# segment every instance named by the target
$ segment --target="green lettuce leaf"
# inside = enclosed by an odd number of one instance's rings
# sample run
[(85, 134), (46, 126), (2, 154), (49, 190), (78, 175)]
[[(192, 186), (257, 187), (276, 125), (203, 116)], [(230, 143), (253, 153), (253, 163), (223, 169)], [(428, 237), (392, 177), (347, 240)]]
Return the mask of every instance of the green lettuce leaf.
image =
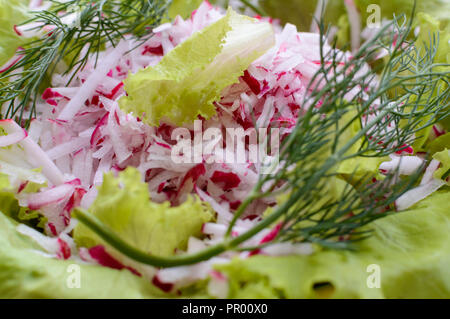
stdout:
[(7, 175), (0, 173), (0, 211), (6, 212), (9, 216), (15, 215), (19, 212), (20, 208), (17, 201), (14, 196), (14, 195), (11, 191), (11, 187), (10, 185), (9, 178)]
[[(421, 12), (417, 14), (416, 26), (418, 26), (420, 30), (415, 43), (416, 47), (424, 53), (427, 48), (432, 44), (437, 46), (436, 49), (434, 61), (436, 64), (441, 63), (450, 63), (450, 28), (444, 28), (442, 23), (434, 16)], [(430, 126), (416, 133), (418, 139), (414, 142), (413, 146), (416, 151), (428, 151), (429, 137), (432, 131), (432, 127)], [(450, 70), (449, 66), (440, 66), (435, 68), (436, 71), (442, 70), (442, 72)], [(448, 84), (442, 80), (440, 84), (443, 90), (448, 87)], [(447, 131), (449, 129), (445, 121), (441, 123)], [(424, 124), (430, 119), (424, 118), (422, 122)], [(450, 112), (450, 107), (446, 109)]]
[(212, 103), (220, 99), (222, 90), (232, 84), (238, 82), (239, 78), (252, 62), (263, 54), (274, 44), (274, 33), (270, 24), (266, 23), (261, 23), (254, 19), (240, 15), (229, 9), (227, 15), (215, 23), (196, 33), (165, 56), (158, 65), (141, 70), (134, 74), (130, 74), (124, 82), (127, 95), (119, 100), (120, 107), (127, 112), (132, 112), (137, 116), (142, 116), (144, 121), (152, 125), (158, 125), (161, 119), (169, 121), (179, 125), (192, 123), (200, 115), (205, 118), (209, 118), (215, 114), (215, 107)]
[[(72, 260), (60, 260), (48, 258), (35, 253), (41, 249), (29, 238), (16, 231), (17, 223), (0, 212), (0, 298), (113, 298), (154, 298), (163, 297), (161, 291), (146, 280), (136, 276), (127, 270), (116, 270), (99, 266), (80, 264)], [(69, 285), (77, 282), (72, 281), (77, 267), (80, 270), (79, 288)]]
[[(317, 4), (317, 0), (311, 0), (307, 1), (301, 0), (260, 0), (260, 4), (270, 16), (281, 19), (284, 22), (295, 23), (302, 31), (309, 31), (315, 9)], [(368, 10), (368, 6), (372, 4), (380, 5), (381, 18), (392, 19), (394, 15), (406, 14), (408, 17), (411, 13), (414, 5), (414, 0), (354, 0), (357, 7), (361, 15), (362, 25), (365, 26), (367, 19), (374, 12)], [(431, 15), (444, 23), (448, 23), (449, 17), (450, 3), (446, 0), (417, 0), (417, 5), (416, 12), (423, 12)], [(334, 0), (328, 2), (324, 17), (326, 24), (331, 23), (335, 25), (342, 16), (347, 16), (344, 0)]]
[(434, 177), (438, 179), (444, 179), (444, 180), (450, 176), (450, 150), (446, 148), (443, 151), (435, 153), (433, 156), (434, 159), (439, 161), (440, 162), (440, 166), (438, 170), (434, 173)]
[[(343, 197), (353, 186), (349, 182), (339, 177), (333, 176), (329, 178), (327, 184), (323, 186), (321, 190), (321, 194), (315, 193), (315, 196), (311, 203), (308, 207), (308, 211), (314, 211), (319, 209), (324, 206), (335, 202)], [(292, 193), (284, 193), (276, 197), (277, 205), (281, 205), (287, 201), (290, 197)], [(315, 224), (308, 220), (298, 223), (297, 227), (305, 227), (308, 225)], [(264, 213), (264, 216), (268, 216), (275, 211), (275, 207), (268, 207)], [(280, 222), (284, 219), (280, 218)]]
[(446, 133), (446, 134), (440, 136), (431, 142), (428, 147), (428, 151), (432, 154), (442, 151), (446, 148), (449, 148), (450, 146), (450, 133)]
[(183, 18), (187, 18), (195, 9), (199, 7), (203, 0), (173, 0), (168, 12), (171, 19), (173, 19), (178, 15), (179, 15)]
[[(434, 37), (436, 37), (436, 42), (439, 41), (439, 45), (436, 50), (435, 61), (437, 63), (450, 63), (450, 28), (445, 28), (439, 19), (432, 15), (421, 12), (417, 14), (417, 20), (416, 25), (420, 27), (419, 33), (417, 37), (416, 45), (420, 48), (422, 48), (426, 45), (429, 45), (430, 41)], [(450, 8), (446, 11), (450, 13)]]
[[(389, 160), (389, 157), (365, 157), (359, 156), (343, 161), (337, 169), (337, 173), (345, 175), (347, 177), (352, 176), (352, 180), (359, 180), (363, 178), (370, 178), (378, 175), (379, 173), (378, 169), (380, 164), (384, 161)], [(357, 116), (357, 111), (355, 110), (342, 115), (340, 121), (339, 126), (344, 127), (348, 125), (347, 129), (343, 132), (339, 140), (338, 148), (342, 147), (352, 139), (362, 129), (360, 121), (355, 121), (353, 117)], [(362, 137), (357, 143), (354, 143), (347, 153), (350, 154), (354, 154), (358, 152), (363, 143)]]
[[(291, 23), (296, 24), (299, 29), (303, 31), (309, 31), (317, 1), (318, 0), (310, 0), (306, 1), (302, 0), (260, 0), (259, 3), (261, 6), (270, 17), (281, 19), (282, 23)], [(343, 2), (338, 1), (329, 1), (329, 5), (333, 7), (336, 10), (330, 10), (330, 12), (334, 12), (337, 14), (332, 19), (335, 23), (343, 11)], [(336, 4), (338, 8), (335, 8)]]
[[(367, 19), (373, 12), (366, 9), (372, 4), (380, 5), (381, 15), (383, 18), (392, 19), (394, 15), (398, 16), (404, 13), (407, 17), (411, 15), (414, 5), (414, 1), (410, 0), (355, 0), (355, 3), (361, 13), (361, 17), (364, 25)], [(450, 3), (446, 0), (417, 0), (416, 13), (427, 13), (432, 15), (437, 19), (446, 21), (449, 19), (448, 12), (450, 9)]]
[(450, 131), (450, 116), (447, 116), (445, 119), (440, 122), (440, 124), (444, 127), (446, 131)]
[(27, 5), (29, 1), (25, 0), (0, 0), (0, 66), (4, 65), (14, 54), (18, 47), (25, 41), (19, 37), (14, 31), (13, 27), (23, 21), (26, 20), (29, 14), (27, 11)]
[[(450, 298), (450, 226), (450, 212), (448, 208), (450, 193), (441, 191), (422, 201), (407, 211), (395, 214), (377, 221), (370, 226), (374, 231), (374, 236), (358, 244), (358, 250), (354, 252), (324, 250), (310, 256), (298, 256), (276, 257), (258, 256), (243, 260), (235, 259), (231, 263), (217, 266), (229, 279), (229, 298), (318, 298), (322, 297), (341, 298)], [(379, 266), (381, 283), (380, 288), (369, 288), (367, 282), (374, 273), (371, 265)]]
[[(4, 212), (4, 214), (10, 217), (19, 222), (21, 222), (31, 227), (44, 228), (46, 222), (46, 218), (41, 215), (38, 211), (30, 210), (29, 208), (20, 206), (14, 194), (15, 190), (11, 187), (10, 182), (10, 177), (5, 174), (0, 172), (0, 212)], [(45, 186), (30, 182), (25, 187), (21, 192), (27, 193), (36, 192), (39, 188)]]
[[(30, 211), (19, 206), (11, 189), (8, 176), (0, 174), (0, 298), (150, 298), (169, 297), (147, 280), (136, 276), (127, 270), (116, 270), (105, 267), (83, 264), (73, 260), (60, 260), (48, 258), (38, 254), (42, 249), (31, 239), (17, 232), (18, 221), (36, 227), (36, 223), (22, 218), (22, 215), (35, 218), (39, 217), (38, 212)], [(180, 208), (169, 208), (167, 203), (147, 205), (149, 197), (146, 185), (140, 182), (140, 175), (137, 170), (126, 169), (117, 180), (110, 175), (105, 175), (105, 181), (99, 192), (99, 200), (92, 207), (101, 216), (111, 217), (108, 212), (116, 212), (123, 215), (113, 222), (121, 223), (128, 219), (131, 224), (124, 223), (122, 235), (128, 239), (132, 236), (132, 243), (142, 243), (145, 235), (151, 233), (148, 247), (161, 254), (172, 254), (175, 248), (184, 249), (189, 236), (199, 234), (203, 221), (209, 221), (212, 214), (198, 201), (190, 200)], [(74, 266), (80, 271), (80, 288), (70, 288), (69, 283), (74, 273)], [(94, 239), (78, 225), (76, 231), (86, 243), (94, 243)], [(127, 207), (140, 210), (137, 214), (131, 214)]]
[(338, 48), (343, 48), (350, 43), (350, 24), (347, 15), (343, 14), (338, 20), (337, 23), (337, 27), (338, 29), (336, 34), (337, 44)]
[[(124, 240), (135, 247), (154, 255), (163, 256), (173, 255), (176, 249), (185, 249), (190, 236), (201, 236), (201, 228), (203, 224), (211, 220), (213, 216), (209, 208), (198, 199), (190, 197), (181, 206), (171, 207), (169, 201), (161, 204), (151, 202), (147, 185), (141, 181), (141, 174), (134, 168), (129, 167), (116, 178), (111, 174), (106, 174), (96, 199), (88, 210), (113, 230)], [(74, 239), (79, 246), (90, 247), (102, 244), (102, 240), (85, 226), (79, 223), (74, 230)], [(121, 256), (116, 254), (117, 258)]]

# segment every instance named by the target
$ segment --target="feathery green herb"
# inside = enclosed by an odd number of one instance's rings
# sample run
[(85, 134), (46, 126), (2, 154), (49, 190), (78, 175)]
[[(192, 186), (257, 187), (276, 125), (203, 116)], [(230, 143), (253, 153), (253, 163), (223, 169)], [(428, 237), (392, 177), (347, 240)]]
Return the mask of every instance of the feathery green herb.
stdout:
[[(449, 71), (443, 71), (442, 65), (433, 63), (439, 39), (432, 38), (424, 51), (419, 51), (411, 38), (411, 22), (400, 16), (385, 26), (350, 58), (345, 58), (336, 50), (326, 50), (324, 25), (320, 24), (321, 40), (321, 65), (310, 84), (311, 93), (303, 103), (305, 112), (299, 119), (293, 132), (283, 141), (279, 159), (280, 165), (269, 174), (261, 175), (255, 187), (235, 213), (223, 242), (196, 253), (163, 258), (142, 252), (123, 241), (94, 216), (80, 209), (75, 211), (74, 216), (118, 251), (139, 262), (160, 267), (171, 267), (191, 264), (206, 260), (229, 250), (251, 250), (279, 242), (308, 242), (317, 243), (325, 247), (351, 249), (353, 242), (363, 239), (370, 235), (370, 229), (364, 226), (395, 211), (395, 200), (416, 184), (421, 172), (408, 176), (399, 176), (398, 172), (392, 172), (383, 178), (374, 181), (372, 176), (359, 177), (356, 173), (341, 175), (338, 168), (344, 162), (359, 157), (380, 158), (404, 149), (406, 145), (419, 138), (423, 129), (449, 116)], [(252, 202), (260, 198), (288, 193), (288, 198), (283, 200), (250, 230), (236, 237), (231, 237), (231, 230)], [(276, 224), (281, 228), (273, 241), (254, 247), (242, 246), (245, 242), (263, 230)], [(335, 200), (320, 201), (332, 179), (338, 177), (343, 178), (349, 183)], [(370, 69), (367, 65), (380, 50), (388, 50), (387, 58), (381, 66)], [(346, 133), (356, 122), (360, 127), (359, 133), (349, 138)], [(314, 107), (320, 103), (320, 108)]]
[[(36, 30), (41, 30), (43, 26), (51, 27), (41, 37), (30, 40), (18, 54), (20, 60), (0, 76), (0, 104), (7, 109), (1, 112), (5, 118), (12, 118), (26, 127), (28, 120), (36, 116), (35, 109), (41, 87), (45, 82), (48, 75), (52, 74), (58, 64), (63, 62), (67, 64), (66, 73), (75, 74), (85, 66), (90, 56), (98, 54), (108, 42), (114, 47), (125, 34), (132, 34), (138, 38), (146, 38), (151, 36), (151, 28), (158, 25), (165, 17), (171, 1), (159, 0), (95, 0), (91, 1), (83, 0), (72, 0), (64, 2), (53, 1), (50, 10), (35, 13), (33, 18), (23, 24), (37, 23)], [(69, 24), (63, 23), (70, 15), (74, 16), (73, 22)]]

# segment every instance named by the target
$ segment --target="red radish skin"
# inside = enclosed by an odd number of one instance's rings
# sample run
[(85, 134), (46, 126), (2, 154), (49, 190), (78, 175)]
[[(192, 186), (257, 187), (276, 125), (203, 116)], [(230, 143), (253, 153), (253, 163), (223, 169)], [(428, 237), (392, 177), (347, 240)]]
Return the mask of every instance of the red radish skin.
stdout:
[(69, 245), (65, 241), (60, 238), (57, 239), (59, 240), (57, 240), (60, 247), (60, 251), (58, 254), (58, 258), (66, 260), (70, 258), (71, 256), (71, 250)]
[(229, 172), (215, 171), (211, 177), (211, 181), (218, 184), (223, 184), (223, 188), (226, 190), (231, 190), (229, 189), (235, 188), (239, 186), (241, 182), (241, 180), (238, 175), (232, 172)]
[(161, 281), (160, 280), (157, 275), (155, 275), (152, 280), (153, 285), (154, 285), (160, 289), (164, 292), (168, 293), (168, 292), (172, 291), (172, 290), (174, 286), (172, 283), (165, 283)]
[(95, 260), (101, 265), (110, 268), (119, 270), (126, 269), (133, 273), (134, 275), (141, 276), (141, 274), (136, 270), (130, 267), (124, 265), (119, 261), (110, 255), (106, 250), (104, 246), (99, 245), (94, 247), (93, 247), (88, 250), (91, 257)]

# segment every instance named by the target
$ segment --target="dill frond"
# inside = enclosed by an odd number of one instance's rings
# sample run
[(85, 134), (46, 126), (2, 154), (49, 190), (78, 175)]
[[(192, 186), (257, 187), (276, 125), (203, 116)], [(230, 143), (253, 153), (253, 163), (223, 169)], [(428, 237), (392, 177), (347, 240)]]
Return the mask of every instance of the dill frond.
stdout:
[[(398, 172), (392, 172), (380, 180), (372, 181), (372, 176), (358, 176), (356, 172), (342, 176), (337, 169), (343, 162), (361, 157), (372, 158), (381, 158), (401, 150), (416, 139), (422, 130), (449, 116), (449, 70), (434, 62), (438, 40), (432, 37), (425, 50), (419, 50), (411, 37), (411, 21), (402, 16), (396, 18), (384, 27), (348, 59), (336, 50), (325, 51), (325, 26), (320, 23), (321, 43), (321, 66), (309, 85), (311, 92), (302, 105), (306, 106), (304, 114), (300, 116), (294, 130), (282, 144), (278, 166), (270, 174), (260, 175), (257, 184), (235, 213), (223, 242), (196, 253), (164, 258), (147, 254), (132, 247), (118, 237), (94, 216), (80, 209), (75, 211), (75, 216), (110, 245), (125, 255), (139, 262), (160, 267), (171, 267), (192, 264), (209, 259), (226, 251), (255, 249), (279, 242), (309, 242), (336, 249), (351, 249), (354, 242), (367, 238), (371, 231), (367, 226), (372, 222), (395, 212), (395, 200), (415, 185), (422, 172), (421, 170), (411, 176), (398, 177)], [(231, 237), (231, 230), (252, 202), (257, 199), (278, 194), (288, 194), (288, 198), (282, 201), (251, 229), (236, 237)], [(261, 246), (247, 247), (243, 244), (258, 233), (275, 224), (281, 225), (280, 230), (274, 240)], [(333, 178), (344, 178), (348, 184), (337, 199), (320, 201), (324, 196), (328, 185)], [(388, 50), (388, 59), (378, 68), (367, 68), (368, 63), (381, 50)], [(348, 137), (346, 131), (356, 123), (361, 129), (354, 136)], [(282, 185), (278, 189), (273, 185)]]
[[(50, 10), (35, 13), (33, 17), (22, 24), (36, 23), (36, 30), (40, 30), (44, 27), (49, 27), (47, 32), (37, 39), (30, 40), (18, 54), (22, 58), (8, 70), (0, 75), (0, 99), (1, 113), (4, 118), (12, 118), (24, 126), (28, 126), (29, 120), (36, 116), (36, 105), (41, 87), (52, 73), (61, 61), (67, 64), (67, 73), (75, 74), (85, 66), (90, 56), (97, 55), (108, 43), (114, 47), (125, 34), (132, 34), (139, 39), (144, 39), (151, 36), (150, 28), (158, 26), (165, 17), (171, 1), (159, 0), (131, 0), (127, 1), (115, 0), (72, 0), (63, 2), (53, 1)], [(69, 15), (76, 15), (74, 22), (69, 24), (64, 22)], [(67, 84), (71, 83), (72, 77)]]

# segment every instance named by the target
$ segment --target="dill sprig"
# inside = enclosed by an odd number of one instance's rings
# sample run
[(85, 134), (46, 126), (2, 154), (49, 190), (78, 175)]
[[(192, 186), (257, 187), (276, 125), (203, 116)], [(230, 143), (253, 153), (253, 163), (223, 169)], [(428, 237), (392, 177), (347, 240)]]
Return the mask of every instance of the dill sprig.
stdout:
[[(341, 249), (352, 249), (354, 242), (369, 237), (372, 230), (365, 226), (378, 219), (395, 212), (395, 200), (416, 185), (423, 169), (410, 176), (399, 176), (398, 172), (392, 172), (383, 178), (374, 181), (372, 176), (359, 176), (356, 168), (351, 174), (340, 174), (338, 168), (346, 161), (359, 158), (380, 158), (400, 151), (420, 137), (423, 130), (448, 116), (449, 98), (449, 71), (443, 71), (442, 64), (433, 63), (439, 40), (434, 36), (422, 51), (416, 47), (411, 36), (412, 19), (407, 22), (404, 16), (396, 18), (381, 29), (350, 58), (346, 58), (336, 50), (326, 50), (324, 25), (320, 24), (321, 67), (313, 78), (309, 88), (312, 93), (308, 95), (303, 104), (305, 111), (298, 121), (292, 133), (282, 143), (279, 159), (280, 163), (270, 174), (260, 175), (257, 184), (235, 213), (223, 242), (209, 247), (197, 253), (165, 257), (152, 256), (129, 245), (93, 215), (81, 209), (75, 210), (74, 216), (119, 252), (141, 263), (159, 267), (171, 267), (192, 264), (209, 259), (226, 251), (254, 250), (277, 242), (299, 243), (304, 242), (317, 243), (325, 247)], [(231, 237), (231, 231), (253, 201), (259, 198), (289, 194), (251, 229), (236, 237)], [(244, 246), (245, 242), (263, 230), (276, 224), (281, 227), (275, 239), (269, 243), (252, 247)], [(336, 198), (326, 196), (332, 179), (340, 177), (349, 182)], [(380, 50), (388, 50), (388, 57), (384, 64), (372, 70), (366, 66)], [(348, 130), (356, 124), (361, 128), (355, 135), (348, 136)]]
[[(159, 0), (131, 0), (127, 1), (115, 0), (72, 0), (63, 2), (57, 1), (51, 1), (52, 5), (49, 10), (35, 13), (32, 18), (22, 24), (36, 23), (38, 27), (34, 30), (40, 30), (44, 27), (50, 27), (40, 38), (30, 40), (18, 54), (21, 58), (18, 62), (0, 76), (0, 106), (7, 108), (0, 113), (6, 118), (12, 118), (23, 125), (27, 126), (29, 120), (36, 116), (36, 104), (38, 100), (40, 90), (47, 80), (47, 76), (53, 73), (58, 64), (63, 62), (67, 65), (66, 74), (70, 72), (74, 75), (86, 65), (89, 57), (93, 55), (97, 56), (107, 43), (115, 46), (124, 35), (131, 34), (138, 38), (143, 38), (151, 36), (149, 29), (159, 24), (165, 17), (171, 1)], [(74, 18), (70, 24), (63, 22), (70, 17)], [(69, 78), (68, 86), (74, 77)]]

